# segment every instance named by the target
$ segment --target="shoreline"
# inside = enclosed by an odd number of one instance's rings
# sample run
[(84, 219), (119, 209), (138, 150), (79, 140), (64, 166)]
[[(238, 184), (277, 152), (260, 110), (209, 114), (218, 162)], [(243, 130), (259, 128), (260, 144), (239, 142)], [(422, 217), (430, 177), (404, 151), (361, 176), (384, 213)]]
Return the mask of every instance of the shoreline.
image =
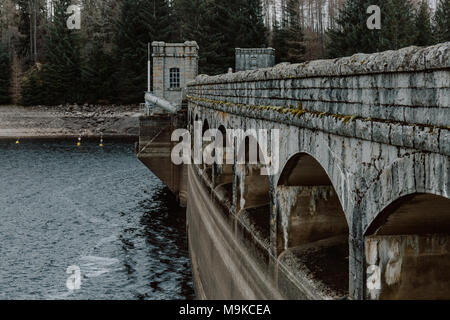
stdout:
[[(18, 140), (23, 141), (68, 141), (77, 140), (79, 136), (73, 135), (44, 135), (22, 136), (18, 137), (8, 136), (0, 136), (0, 142), (10, 142), (8, 141), (14, 142)], [(93, 142), (99, 140), (103, 137), (104, 141), (125, 142), (137, 142), (140, 136), (136, 135), (122, 135), (116, 134), (118, 135), (103, 135), (105, 136), (98, 135), (86, 136), (82, 136), (82, 141)]]
[(96, 140), (102, 137), (106, 140), (136, 141), (139, 137), (139, 118), (142, 114), (139, 106), (126, 106), (62, 105), (53, 107), (41, 106), (26, 107), (20, 106), (0, 106), (0, 141), (29, 140), (71, 140), (80, 137), (84, 140)]

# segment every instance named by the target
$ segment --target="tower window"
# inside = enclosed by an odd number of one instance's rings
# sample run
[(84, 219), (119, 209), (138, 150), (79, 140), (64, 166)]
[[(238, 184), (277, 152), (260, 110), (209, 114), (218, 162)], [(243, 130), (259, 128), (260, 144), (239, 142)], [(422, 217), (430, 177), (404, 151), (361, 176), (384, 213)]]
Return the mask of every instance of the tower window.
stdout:
[(178, 68), (171, 68), (170, 71), (170, 88), (180, 88), (180, 69)]

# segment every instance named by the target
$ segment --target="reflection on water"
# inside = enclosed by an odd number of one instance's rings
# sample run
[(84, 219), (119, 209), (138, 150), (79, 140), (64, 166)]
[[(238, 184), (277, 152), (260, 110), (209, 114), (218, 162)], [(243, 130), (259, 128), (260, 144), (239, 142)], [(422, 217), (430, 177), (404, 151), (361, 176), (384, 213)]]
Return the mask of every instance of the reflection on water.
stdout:
[[(94, 143), (84, 143), (80, 149), (71, 142), (23, 142), (18, 146), (10, 142), (0, 142), (0, 299), (190, 299), (194, 296), (187, 247), (184, 210), (178, 207), (172, 195), (153, 174), (138, 161), (133, 153), (133, 145), (128, 143), (111, 143), (102, 148)], [(81, 270), (81, 290), (69, 291), (65, 285), (69, 275), (65, 272), (69, 266), (78, 266)]]

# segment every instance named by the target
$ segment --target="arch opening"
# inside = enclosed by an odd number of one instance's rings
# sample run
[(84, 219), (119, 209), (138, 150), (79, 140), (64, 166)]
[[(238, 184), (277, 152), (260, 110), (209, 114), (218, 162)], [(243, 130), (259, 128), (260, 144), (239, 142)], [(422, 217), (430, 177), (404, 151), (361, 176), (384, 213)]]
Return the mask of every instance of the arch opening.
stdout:
[[(217, 132), (220, 132), (222, 140), (223, 151), (222, 156), (222, 163), (220, 164), (214, 163), (214, 171), (216, 176), (215, 179), (215, 186), (227, 184), (231, 184), (233, 180), (233, 168), (232, 164), (227, 163), (227, 146), (229, 145), (227, 142), (227, 132), (224, 125), (220, 125)], [(220, 139), (217, 136), (216, 139)]]
[(365, 234), (365, 262), (367, 267), (366, 276), (368, 285), (366, 289), (366, 298), (374, 300), (401, 299), (450, 299), (450, 199), (437, 195), (416, 193), (399, 198), (381, 211), (368, 228)]
[[(238, 180), (236, 191), (237, 196), (236, 213), (243, 209), (268, 205), (270, 203), (269, 194), (270, 184), (269, 177), (261, 174), (262, 165), (261, 158), (262, 152), (257, 140), (254, 136), (248, 136), (244, 137), (244, 141), (237, 150), (236, 159), (240, 159), (235, 166), (236, 175)], [(240, 164), (239, 161), (244, 162)]]
[(238, 237), (240, 237), (263, 267), (269, 264), (270, 239), (270, 180), (268, 176), (261, 174), (262, 167), (254, 153), (261, 154), (261, 148), (256, 138), (252, 134), (241, 138), (240, 142), (237, 137), (234, 142), (236, 147), (235, 159), (240, 159), (234, 166), (233, 199), (233, 205), (236, 218), (236, 230)]
[[(202, 156), (203, 158), (203, 153), (208, 145), (210, 144), (205, 142), (203, 139), (205, 135), (205, 134), (209, 129), (209, 124), (207, 119), (206, 118), (203, 122), (202, 127), (202, 135), (201, 139), (202, 143)], [(204, 172), (210, 181), (211, 183), (212, 179), (212, 165), (205, 164), (204, 161), (202, 161), (201, 168)]]
[[(277, 252), (280, 262), (288, 267), (290, 271), (303, 277), (311, 278), (317, 285), (313, 290), (321, 295), (325, 295), (331, 298), (341, 298), (348, 295), (349, 289), (349, 229), (342, 206), (329, 177), (321, 165), (311, 155), (300, 153), (293, 156), (286, 164), (281, 174), (276, 190), (277, 222)], [(289, 287), (289, 284), (281, 283), (280, 288)]]

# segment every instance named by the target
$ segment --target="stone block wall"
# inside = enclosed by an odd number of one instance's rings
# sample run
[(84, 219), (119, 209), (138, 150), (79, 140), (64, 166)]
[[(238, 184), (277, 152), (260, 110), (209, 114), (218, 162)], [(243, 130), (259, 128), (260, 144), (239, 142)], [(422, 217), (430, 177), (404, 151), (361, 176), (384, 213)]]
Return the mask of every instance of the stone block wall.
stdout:
[[(208, 128), (281, 130), (279, 153), (280, 172), (269, 178), (270, 205), (257, 207), (258, 211), (269, 210), (269, 218), (262, 222), (271, 227), (268, 253), (274, 266), (280, 266), (275, 281), (284, 296), (297, 297), (291, 289), (295, 287), (314, 293), (302, 280), (304, 275), (295, 276), (293, 281), (284, 279), (282, 268), (295, 273), (300, 269), (289, 267), (300, 261), (305, 254), (301, 239), (291, 232), (286, 221), (298, 226), (321, 230), (322, 224), (308, 225), (311, 221), (291, 210), (280, 208), (276, 192), (280, 190), (280, 177), (293, 168), (310, 175), (314, 172), (300, 160), (306, 155), (311, 156), (329, 179), (329, 184), (319, 182), (302, 185), (303, 180), (288, 186), (295, 196), (300, 188), (309, 187), (321, 188), (331, 185), (338, 200), (323, 204), (326, 211), (340, 203), (349, 234), (343, 234), (345, 252), (336, 260), (345, 272), (336, 273), (335, 279), (349, 279), (348, 294), (353, 299), (387, 299), (419, 297), (417, 287), (415, 295), (406, 295), (424, 269), (437, 265), (448, 266), (448, 243), (449, 222), (447, 212), (450, 187), (450, 42), (426, 48), (413, 47), (374, 54), (360, 54), (345, 58), (317, 61), (294, 65), (282, 65), (271, 68), (227, 74), (213, 77), (200, 76), (188, 85), (190, 124), (197, 118), (208, 124)], [(419, 284), (426, 297), (448, 297), (448, 289), (438, 290), (440, 281), (448, 286), (448, 275), (436, 268)], [(248, 170), (235, 170), (233, 171), (232, 200), (235, 204), (241, 186), (247, 187), (245, 174)], [(390, 281), (386, 273), (400, 256), (402, 260), (401, 280)], [(318, 240), (325, 251), (340, 247), (342, 239), (335, 237), (323, 240), (313, 236), (312, 241)], [(367, 284), (373, 273), (373, 265), (381, 272), (381, 288), (372, 290)], [(371, 256), (366, 256), (374, 240), (379, 248)], [(414, 242), (419, 244), (413, 253), (410, 244)], [(325, 221), (335, 226), (334, 219)], [(430, 295), (434, 289), (440, 296)], [(302, 202), (298, 202), (297, 209), (301, 210)], [(380, 233), (380, 227), (386, 228), (385, 233)], [(429, 221), (432, 228), (424, 229)], [(434, 253), (430, 262), (428, 252)], [(307, 296), (317, 299), (316, 293)], [(335, 218), (325, 214), (321, 218)], [(386, 224), (388, 213), (391, 223)], [(296, 164), (290, 162), (298, 156)], [(298, 283), (290, 287), (289, 281)], [(335, 265), (325, 260), (327, 266)]]
[(198, 98), (241, 105), (258, 106), (279, 106), (294, 109), (300, 108), (306, 111), (357, 118), (366, 118), (410, 124), (426, 125), (438, 127), (447, 127), (450, 119), (450, 42), (426, 48), (411, 47), (399, 50), (372, 54), (359, 54), (349, 57), (331, 60), (322, 60), (290, 65), (281, 65), (275, 67), (210, 77), (201, 77), (188, 85), (190, 95)]
[[(176, 43), (152, 42), (153, 52), (153, 91), (156, 96), (165, 99), (174, 104), (180, 105), (183, 98), (183, 90), (186, 86), (188, 82), (194, 80), (198, 73), (198, 44), (194, 41), (188, 41), (184, 43)], [(180, 68), (180, 88), (170, 88), (170, 68)]]
[(235, 71), (237, 72), (249, 70), (256, 70), (256, 69), (272, 67), (275, 65), (275, 49), (269, 48), (236, 48), (236, 62)]

